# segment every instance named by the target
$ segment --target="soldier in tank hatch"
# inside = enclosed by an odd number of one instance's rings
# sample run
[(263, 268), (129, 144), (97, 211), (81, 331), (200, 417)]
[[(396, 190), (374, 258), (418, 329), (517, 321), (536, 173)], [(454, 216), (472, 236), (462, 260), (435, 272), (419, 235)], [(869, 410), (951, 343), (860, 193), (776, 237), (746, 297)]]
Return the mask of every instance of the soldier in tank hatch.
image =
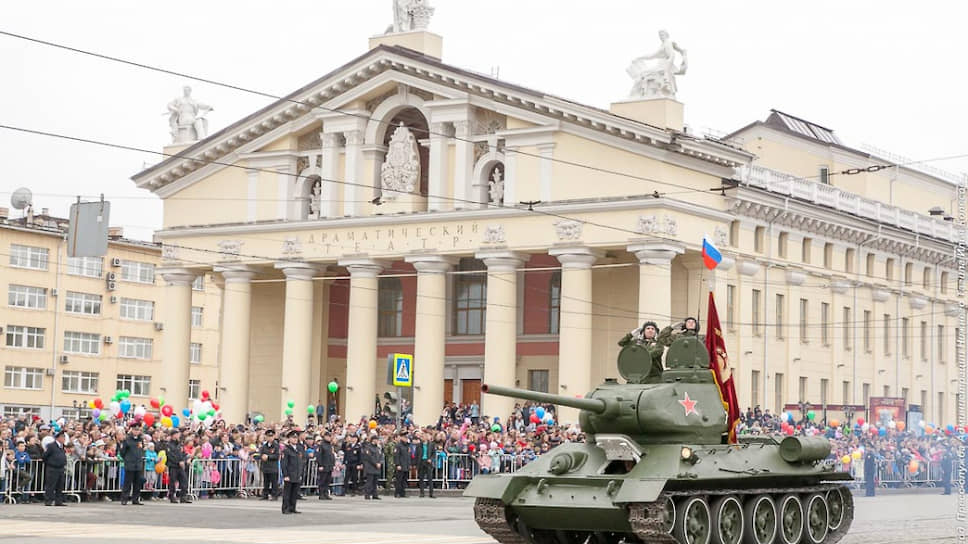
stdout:
[(634, 344), (642, 347), (648, 352), (651, 360), (651, 367), (646, 378), (657, 378), (661, 376), (663, 370), (662, 359), (665, 346), (658, 342), (658, 325), (653, 321), (645, 321), (641, 327), (634, 329), (625, 335), (618, 343), (623, 348), (634, 343)]

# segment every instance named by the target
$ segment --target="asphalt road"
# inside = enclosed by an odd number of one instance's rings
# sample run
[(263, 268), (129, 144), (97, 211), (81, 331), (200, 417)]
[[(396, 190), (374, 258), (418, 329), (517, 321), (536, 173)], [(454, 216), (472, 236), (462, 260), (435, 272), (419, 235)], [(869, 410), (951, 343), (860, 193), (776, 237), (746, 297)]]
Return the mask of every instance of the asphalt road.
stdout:
[[(360, 498), (338, 498), (330, 503), (311, 499), (299, 502), (303, 515), (280, 515), (280, 503), (255, 500), (204, 499), (189, 505), (175, 505), (164, 502), (150, 502), (143, 506), (121, 506), (117, 503), (75, 504), (61, 508), (38, 505), (0, 505), (0, 544), (29, 542), (33, 544), (92, 543), (104, 544), (174, 542), (241, 544), (268, 543), (347, 544), (351, 543), (480, 544), (493, 542), (477, 528), (472, 519), (472, 501), (462, 498), (396, 499), (386, 497), (379, 502), (365, 501)], [(848, 544), (931, 542), (958, 542), (958, 530), (967, 526), (956, 520), (959, 497), (933, 494), (895, 494), (871, 498), (855, 497), (856, 515), (851, 530), (842, 542)], [(962, 511), (968, 515), (968, 505)]]

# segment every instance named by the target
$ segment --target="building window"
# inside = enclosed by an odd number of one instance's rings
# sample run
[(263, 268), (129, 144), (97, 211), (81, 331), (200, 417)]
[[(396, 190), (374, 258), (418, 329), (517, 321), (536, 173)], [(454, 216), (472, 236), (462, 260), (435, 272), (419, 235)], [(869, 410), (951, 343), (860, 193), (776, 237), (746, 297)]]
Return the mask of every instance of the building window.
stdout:
[(486, 286), (487, 276), (484, 272), (486, 268), (481, 260), (469, 258), (462, 258), (458, 269), (463, 272), (481, 271), (481, 273), (466, 273), (457, 275), (455, 281), (455, 290), (454, 335), (480, 335), (485, 334), (486, 308)]
[(203, 326), (203, 308), (201, 307), (193, 306), (191, 309), (191, 326), (194, 328), (199, 328)]
[(754, 230), (754, 251), (758, 253), (763, 253), (765, 246), (765, 227), (757, 226)]
[(777, 245), (778, 243), (778, 256), (781, 258), (786, 259), (788, 254), (788, 232), (781, 232), (778, 236)]
[(819, 169), (819, 179), (820, 183), (825, 184), (830, 184), (829, 173), (829, 168), (826, 166), (821, 166)]
[(732, 331), (735, 327), (735, 295), (736, 287), (733, 285), (727, 285), (726, 296), (726, 321), (728, 330)]
[(188, 386), (188, 400), (194, 400), (199, 399), (200, 395), (200, 380), (190, 379)]
[(5, 371), (4, 388), (40, 390), (43, 386), (43, 380), (44, 370), (40, 368), (23, 367), (15, 366), (6, 366)]
[(119, 350), (119, 358), (152, 359), (152, 339), (146, 338), (130, 337), (122, 336), (119, 340), (120, 349)]
[(865, 407), (869, 407), (870, 403), (869, 404), (871, 384), (867, 383), (862, 383), (862, 394), (863, 404)]
[(146, 396), (150, 395), (150, 376), (136, 375), (125, 375), (119, 374), (117, 377), (117, 389), (130, 391), (131, 395), (136, 396)]
[(752, 308), (752, 318), (751, 322), (752, 330), (754, 335), (760, 335), (760, 324), (761, 322), (760, 317), (761, 291), (753, 288), (751, 300)]
[(48, 266), (49, 250), (45, 248), (15, 244), (11, 244), (9, 264), (13, 267), (40, 270), (47, 270)]
[(200, 364), (201, 360), (202, 344), (193, 342), (190, 345), (190, 363)]
[(783, 388), (784, 374), (780, 373), (775, 373), (774, 376), (775, 393), (774, 406), (775, 413), (779, 413), (783, 411), (783, 407), (784, 393)]
[(845, 263), (844, 270), (848, 273), (854, 273), (854, 263), (856, 255), (855, 249), (847, 248), (845, 251)]
[(64, 352), (69, 353), (85, 355), (100, 355), (101, 338), (100, 334), (71, 331), (64, 332)]
[(80, 406), (77, 408), (64, 408), (61, 413), (62, 417), (68, 420), (83, 420), (91, 417), (92, 409)]
[(821, 388), (820, 397), (821, 395), (821, 405), (825, 407), (828, 403), (828, 397), (829, 379), (825, 378), (821, 378), (820, 382)]
[(101, 315), (102, 296), (100, 295), (70, 291), (68, 291), (65, 298), (65, 312), (86, 315)]
[(781, 294), (777, 294), (776, 297), (775, 320), (776, 326), (776, 338), (780, 340), (784, 339), (784, 327), (785, 305), (785, 296)]
[(850, 404), (850, 381), (842, 381), (842, 404)]
[(937, 417), (935, 421), (941, 422), (946, 420), (945, 415), (945, 405), (944, 392), (937, 392), (938, 399), (936, 409), (937, 413)]
[(738, 247), (740, 242), (740, 232), (741, 226), (740, 221), (732, 221), (730, 224), (729, 242), (731, 247)]
[(904, 401), (905, 406), (907, 405), (909, 396), (909, 388), (904, 387), (906, 388), (902, 388), (902, 393), (901, 395)]
[(931, 281), (932, 269), (928, 267), (924, 267), (922, 274), (922, 287), (926, 290), (930, 289), (931, 285)]
[(834, 248), (832, 243), (825, 243), (823, 250), (823, 268), (830, 270), (833, 268), (833, 254)]
[(121, 260), (121, 279), (125, 281), (150, 284), (154, 283), (155, 264), (126, 260)]
[(891, 318), (890, 314), (883, 314), (883, 351), (885, 355), (890, 355), (891, 351)]
[(948, 290), (949, 274), (948, 272), (941, 272), (940, 277), (940, 290), (942, 294), (947, 294)]
[(821, 302), (821, 324), (820, 328), (821, 336), (821, 342), (823, 346), (830, 346), (829, 313), (829, 303)]
[(909, 318), (901, 318), (901, 332), (902, 354), (905, 358), (910, 358), (909, 341), (910, 337), (909, 324)]
[(928, 323), (925, 321), (920, 321), (920, 350), (921, 360), (926, 362), (928, 359), (929, 344), (928, 341)]
[(549, 393), (549, 370), (528, 370), (528, 390), (546, 393)]
[(26, 286), (10, 284), (8, 294), (8, 305), (14, 307), (34, 309), (46, 309), (47, 303), (47, 289), (39, 287)]
[(885, 278), (890, 281), (894, 280), (895, 259), (891, 258), (887, 258), (885, 262)]
[(798, 402), (802, 403), (807, 401), (807, 378), (802, 376), (799, 378), (798, 389), (798, 393), (799, 397)]
[(869, 252), (866, 257), (865, 274), (868, 276), (874, 276), (875, 258), (875, 254)]
[(379, 285), (378, 289), (379, 297), (378, 304), (379, 318), (378, 337), (398, 337), (402, 335), (403, 312), (403, 290), (400, 278), (378, 278)]
[(204, 291), (204, 276), (200, 275), (195, 277), (192, 283), (192, 290), (197, 291)]
[(851, 308), (845, 306), (842, 313), (843, 317), (842, 331), (843, 333), (843, 341), (844, 349), (849, 351), (852, 347), (852, 339), (851, 337), (854, 326), (852, 322), (852, 313)]
[(801, 248), (801, 260), (804, 264), (808, 264), (811, 262), (812, 240), (806, 237), (802, 239)]
[(98, 390), (99, 373), (95, 372), (75, 371), (64, 371), (62, 375), (62, 391), (68, 393), (75, 393), (96, 394)]
[(927, 409), (928, 393), (926, 390), (921, 390), (920, 395), (920, 403), (922, 412), (926, 417), (928, 414)]
[(143, 321), (153, 321), (154, 305), (154, 301), (134, 299), (122, 297), (120, 307), (120, 318), (125, 319)]
[(67, 266), (67, 274), (97, 278), (101, 278), (103, 273), (103, 258), (99, 257), (68, 257)]
[(760, 371), (756, 370), (751, 370), (751, 404), (755, 407), (760, 404), (759, 395), (760, 375)]
[(9, 325), (6, 331), (6, 346), (18, 348), (40, 349), (44, 349), (44, 342), (45, 330), (44, 328)]
[(937, 325), (937, 353), (936, 360), (941, 364), (945, 364), (946, 360), (946, 347), (944, 325)]
[(803, 343), (808, 343), (808, 300), (801, 298), (800, 301), (800, 316), (799, 323), (800, 341)]
[(17, 418), (22, 415), (27, 417), (28, 419), (34, 416), (40, 417), (40, 407), (28, 406), (15, 406), (7, 405), (3, 407), (3, 418)]
[(913, 263), (905, 263), (904, 270), (904, 286), (911, 286), (913, 279)]
[(560, 330), (561, 291), (561, 270), (553, 272), (550, 278), (549, 293), (549, 327), (548, 325), (549, 334), (559, 334)]
[(883, 396), (886, 397), (890, 397), (890, 386), (888, 385), (884, 385), (883, 388)]
[(866, 353), (870, 353), (872, 350), (871, 336), (872, 318), (872, 313), (868, 310), (864, 310), (863, 323), (863, 345)]

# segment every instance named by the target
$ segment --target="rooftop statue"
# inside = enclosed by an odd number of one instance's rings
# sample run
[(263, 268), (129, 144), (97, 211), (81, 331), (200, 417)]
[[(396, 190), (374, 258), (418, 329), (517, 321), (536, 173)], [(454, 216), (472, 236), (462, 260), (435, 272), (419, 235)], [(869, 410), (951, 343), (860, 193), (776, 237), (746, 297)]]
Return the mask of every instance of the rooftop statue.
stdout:
[(385, 34), (426, 30), (431, 16), (433, 15), (435, 8), (431, 7), (426, 0), (393, 0), (393, 13), (394, 17), (392, 26), (388, 27)]
[(172, 144), (179, 144), (193, 142), (207, 137), (208, 127), (207, 119), (203, 116), (214, 109), (210, 106), (199, 102), (191, 97), (192, 88), (186, 85), (183, 89), (183, 95), (169, 102), (167, 106)]
[[(658, 50), (651, 54), (641, 56), (633, 60), (627, 69), (627, 73), (635, 81), (630, 94), (630, 98), (675, 98), (677, 88), (675, 76), (686, 74), (687, 60), (686, 51), (669, 38), (669, 34), (662, 29), (659, 33), (661, 44)], [(676, 63), (676, 51), (681, 58), (681, 62)]]

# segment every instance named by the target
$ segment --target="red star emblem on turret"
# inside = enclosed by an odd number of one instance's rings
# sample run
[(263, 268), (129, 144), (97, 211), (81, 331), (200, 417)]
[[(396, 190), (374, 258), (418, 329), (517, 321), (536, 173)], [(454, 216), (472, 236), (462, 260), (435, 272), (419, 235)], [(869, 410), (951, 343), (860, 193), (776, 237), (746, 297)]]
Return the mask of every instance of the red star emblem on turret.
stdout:
[(693, 413), (698, 415), (698, 411), (695, 408), (698, 402), (690, 399), (687, 391), (683, 400), (677, 401), (685, 408), (685, 417)]

